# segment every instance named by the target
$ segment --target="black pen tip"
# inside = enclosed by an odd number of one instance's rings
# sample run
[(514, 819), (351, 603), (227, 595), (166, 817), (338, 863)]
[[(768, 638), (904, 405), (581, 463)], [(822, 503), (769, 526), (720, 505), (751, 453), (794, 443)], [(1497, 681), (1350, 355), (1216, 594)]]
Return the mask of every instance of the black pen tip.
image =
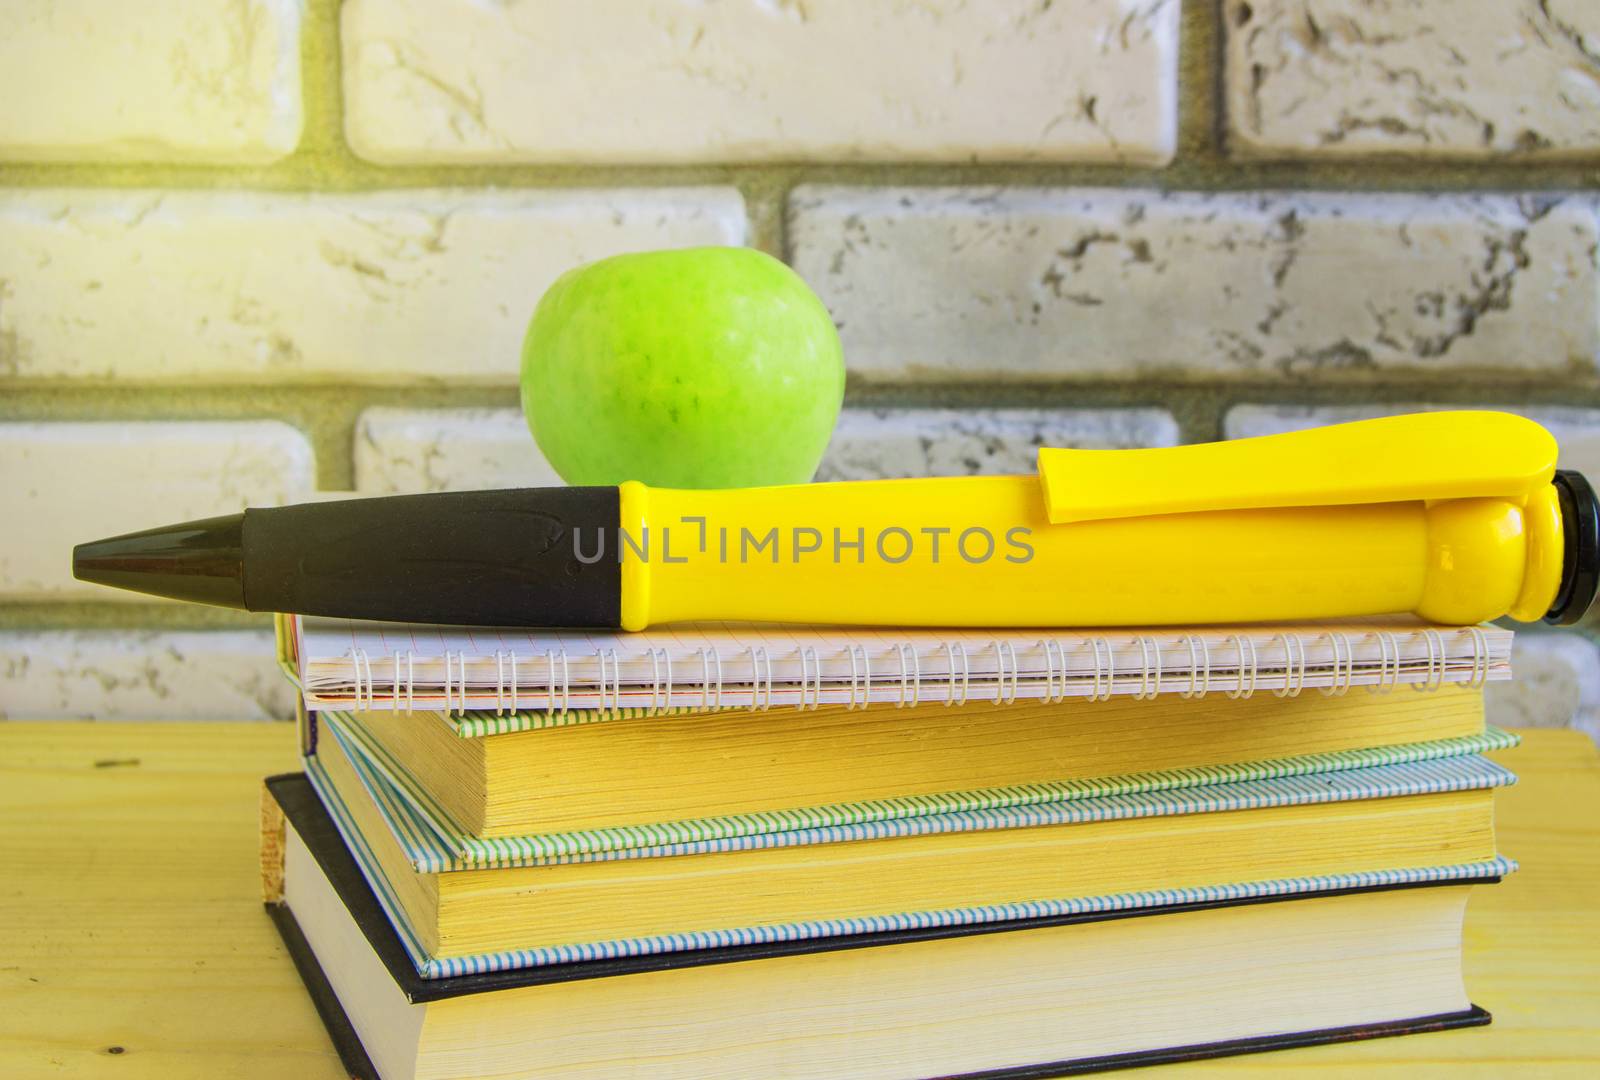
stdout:
[(242, 560), (243, 513), (145, 530), (76, 545), (73, 550), (73, 576), (79, 580), (172, 599), (245, 609)]

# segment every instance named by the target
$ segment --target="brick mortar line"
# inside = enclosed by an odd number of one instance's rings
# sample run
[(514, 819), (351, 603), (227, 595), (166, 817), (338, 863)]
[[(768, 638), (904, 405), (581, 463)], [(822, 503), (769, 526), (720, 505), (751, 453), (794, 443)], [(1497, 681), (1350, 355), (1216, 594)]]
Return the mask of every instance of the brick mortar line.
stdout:
[(225, 189), (267, 193), (341, 194), (394, 189), (469, 188), (557, 189), (760, 185), (787, 188), (798, 185), (969, 187), (1004, 186), (1147, 188), (1204, 193), (1249, 190), (1428, 193), (1580, 191), (1600, 190), (1600, 152), (1570, 161), (1343, 159), (1336, 161), (1243, 161), (1177, 158), (1166, 168), (1063, 162), (809, 162), (666, 166), (541, 164), (376, 166), (352, 158), (343, 174), (330, 172), (323, 156), (299, 152), (279, 162), (260, 167), (101, 163), (0, 162), (0, 187), (197, 190)]
[[(993, 381), (850, 385), (846, 395), (846, 406), (907, 405), (933, 406), (947, 400), (959, 400), (962, 407), (1057, 406), (1133, 397), (1158, 404), (1165, 397), (1187, 395), (1290, 404), (1332, 404), (1392, 400), (1472, 401), (1600, 407), (1600, 383), (1575, 386), (1569, 381), (1516, 379), (1437, 382), (1400, 379), (1367, 382), (1169, 381), (1146, 379), (1055, 380), (1037, 383)], [(62, 383), (9, 386), (7, 396), (0, 399), (0, 421), (97, 417), (93, 414), (109, 408), (116, 418), (181, 419), (185, 418), (278, 419), (304, 411), (348, 409), (354, 413), (378, 405), (413, 408), (517, 407), (519, 390), (514, 384), (490, 386), (444, 386), (417, 384), (349, 384), (240, 383), (164, 385), (78, 386)], [(170, 395), (180, 388), (186, 398), (175, 402)]]
[[(382, 387), (302, 387), (279, 385), (186, 387), (184, 400), (174, 402), (167, 387), (73, 388), (58, 386), (14, 393), (0, 400), (0, 422), (145, 421), (283, 421), (306, 434), (316, 455), (318, 487), (324, 490), (349, 490), (354, 482), (353, 442), (360, 414), (367, 408), (382, 406), (423, 410), (461, 408), (518, 408), (516, 388), (404, 386)], [(999, 408), (1155, 408), (1170, 411), (1179, 425), (1181, 442), (1220, 439), (1226, 413), (1238, 404), (1330, 406), (1415, 401), (1441, 404), (1600, 408), (1600, 387), (1577, 389), (1561, 385), (1462, 383), (1443, 385), (1397, 381), (1371, 385), (1285, 385), (1270, 383), (1193, 385), (1110, 381), (1025, 386), (993, 384), (879, 386), (849, 390), (846, 407), (990, 409)]]

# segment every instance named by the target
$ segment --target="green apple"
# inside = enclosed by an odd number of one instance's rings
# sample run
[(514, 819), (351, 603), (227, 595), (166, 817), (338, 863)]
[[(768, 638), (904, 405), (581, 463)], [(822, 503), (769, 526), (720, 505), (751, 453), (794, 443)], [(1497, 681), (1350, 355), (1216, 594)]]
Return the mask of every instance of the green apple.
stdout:
[(712, 247), (626, 254), (571, 270), (549, 287), (532, 318), (522, 350), (521, 401), (529, 427), (550, 464), (569, 484), (606, 485), (635, 479), (657, 487), (714, 488), (802, 483), (811, 480), (836, 422), (844, 389), (843, 351), (826, 308), (801, 278), (782, 262), (753, 249)]

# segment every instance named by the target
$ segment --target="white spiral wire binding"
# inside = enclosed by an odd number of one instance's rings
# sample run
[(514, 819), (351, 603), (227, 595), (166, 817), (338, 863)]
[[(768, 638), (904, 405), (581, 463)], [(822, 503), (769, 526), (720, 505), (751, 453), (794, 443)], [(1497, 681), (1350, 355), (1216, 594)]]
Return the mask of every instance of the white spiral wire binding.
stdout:
[(1474, 626), (1467, 629), (1473, 641), (1473, 664), (1472, 673), (1465, 685), (1468, 689), (1481, 689), (1488, 679), (1490, 659), (1487, 638), (1481, 626)]
[(1411, 685), (1415, 691), (1434, 691), (1440, 688), (1444, 680), (1447, 655), (1442, 635), (1435, 629), (1426, 629), (1421, 632), (1428, 646), (1428, 668), (1423, 681)]
[[(1190, 658), (1190, 676), (1187, 688), (1179, 692), (1183, 699), (1203, 699), (1210, 689), (1211, 677), (1211, 664), (1208, 645), (1205, 639), (1189, 633), (1185, 638)], [(1202, 663), (1204, 672), (1201, 676)]]
[[(1093, 684), (1090, 696), (1090, 701), (1107, 701), (1114, 693), (1116, 673), (1114, 650), (1108, 639), (1102, 636), (1097, 636), (1090, 641), (1094, 659)], [(1102, 664), (1102, 650), (1104, 654), (1104, 663)]]
[[(1304, 642), (1299, 634), (1281, 633), (1274, 635), (1274, 640), (1282, 640), (1284, 651), (1284, 686), (1273, 690), (1274, 695), (1280, 698), (1298, 697), (1303, 690), (1305, 683), (1307, 660)], [(1295, 665), (1295, 655), (1298, 651), (1298, 670)]]
[[(800, 651), (801, 671), (799, 700), (796, 707), (800, 712), (808, 709), (807, 693), (809, 687), (810, 693), (809, 710), (814, 711), (819, 707), (822, 690), (822, 671), (820, 659), (814, 647), (809, 646)], [(815, 668), (814, 683), (808, 673)]]
[[(556, 668), (557, 650), (551, 649), (546, 651), (548, 674), (548, 682), (547, 719), (553, 716), (555, 711), (556, 683)], [(569, 711), (570, 701), (570, 669), (567, 651), (563, 648), (559, 652), (561, 667), (561, 690), (562, 700), (561, 711), (563, 715)]]
[[(1259, 663), (1254, 641), (1238, 634), (1230, 636), (1236, 647), (1238, 656), (1236, 688), (1226, 692), (1229, 698), (1235, 700), (1250, 698), (1256, 692)], [(1245, 659), (1247, 651), (1249, 656), (1249, 680), (1247, 685)]]
[[(722, 685), (723, 681), (722, 662), (719, 649), (700, 648), (696, 650), (701, 662), (702, 672), (701, 686), (702, 690), (702, 708), (722, 709)], [(716, 662), (715, 695), (714, 704), (711, 696), (713, 685), (711, 674), (711, 659), (714, 655)]]
[[(671, 654), (665, 648), (651, 649), (653, 681), (651, 695), (651, 709), (670, 707), (675, 686)], [(660, 673), (663, 663), (666, 673), (664, 689), (661, 682)], [(620, 682), (617, 690), (620, 696)]]
[[(901, 708), (909, 706), (914, 707), (919, 704), (921, 687), (920, 656), (913, 645), (902, 643), (896, 647), (900, 678), (900, 692), (896, 707)], [(909, 690), (911, 697), (909, 702), (905, 699)], [(907, 661), (908, 655), (910, 659), (909, 666)]]
[[(1140, 673), (1140, 687), (1132, 696), (1136, 700), (1152, 700), (1160, 693), (1162, 658), (1159, 644), (1154, 638), (1141, 636), (1135, 639), (1141, 651), (1142, 669)], [(1152, 649), (1155, 657), (1152, 663)]]
[(365, 707), (367, 711), (372, 711), (374, 702), (374, 679), (370, 659), (365, 649), (356, 649), (354, 655), (355, 664), (358, 672), (356, 683), (356, 705), (359, 710), (362, 706), (361, 679), (359, 674), (364, 668), (365, 676)]
[(403, 650), (394, 653), (395, 675), (395, 698), (394, 705), (398, 710), (398, 697), (401, 680), (399, 669), (401, 655), (405, 657), (407, 671), (404, 684), (406, 702), (404, 711), (409, 715), (413, 710), (415, 679), (415, 670), (414, 655), (411, 650)]
[[(765, 647), (750, 646), (746, 651), (750, 654), (751, 666), (751, 708), (766, 710), (771, 709), (772, 681), (772, 671), (770, 658)], [(761, 694), (762, 682), (761, 677), (763, 664), (765, 668), (766, 678), (765, 704), (761, 704)]]
[[(1045, 686), (1045, 701), (1054, 704), (1065, 700), (1067, 689), (1067, 667), (1064, 647), (1056, 639), (1043, 639), (1036, 645), (1044, 651), (1046, 665)], [(1059, 691), (1056, 685), (1058, 656), (1060, 665), (1059, 682)]]
[(1369, 635), (1376, 640), (1379, 650), (1379, 665), (1375, 681), (1366, 687), (1368, 693), (1388, 693), (1393, 690), (1398, 680), (1400, 652), (1397, 639), (1393, 633), (1384, 631), (1377, 631)]
[[(1015, 702), (1018, 690), (1018, 682), (1019, 668), (1014, 648), (1009, 641), (995, 640), (991, 642), (995, 650), (997, 667), (997, 679), (995, 697), (996, 704), (1011, 704)], [(1009, 652), (1011, 667), (1011, 685), (1008, 697), (1006, 690), (1006, 657)]]
[[(949, 685), (945, 705), (948, 707), (959, 704), (964, 706), (967, 702), (970, 688), (970, 663), (964, 642), (952, 643), (946, 640), (944, 647), (946, 651), (949, 676)], [(959, 702), (955, 696), (956, 680), (955, 656), (958, 649), (960, 653), (962, 666), (961, 694)]]
[[(1354, 647), (1346, 633), (1334, 631), (1326, 634), (1332, 655), (1332, 671), (1330, 685), (1326, 687), (1319, 687), (1319, 692), (1325, 696), (1342, 696), (1347, 693), (1353, 684), (1354, 674)], [(1341, 656), (1343, 665), (1341, 669)]]
[[(1358, 668), (1356, 647), (1347, 633), (1332, 630), (1321, 635), (1330, 649), (1329, 685), (1317, 687), (1324, 696), (1343, 696), (1355, 685)], [(1396, 632), (1375, 630), (1366, 635), (1378, 645), (1375, 680), (1365, 686), (1369, 693), (1389, 693), (1399, 684), (1406, 663)], [(1058, 639), (1041, 639), (1033, 646), (1044, 655), (1043, 700), (1060, 703), (1069, 695), (1071, 675), (1065, 645)], [(1284, 684), (1272, 692), (1282, 698), (1297, 696), (1304, 690), (1309, 670), (1308, 650), (1302, 635), (1285, 632), (1272, 635), (1284, 649)], [(1105, 701), (1117, 692), (1115, 648), (1107, 637), (1086, 638), (1093, 661), (1087, 696), (1089, 701)], [(1203, 698), (1213, 687), (1213, 661), (1206, 637), (1189, 633), (1181, 640), (1189, 655), (1188, 681), (1178, 693), (1184, 698)], [(496, 650), (495, 716), (518, 712), (521, 695), (520, 658), (515, 650)], [(466, 652), (445, 650), (442, 693), (445, 714), (464, 715), (470, 707)], [(1163, 650), (1158, 638), (1142, 636), (1134, 638), (1143, 662), (1133, 699), (1150, 700), (1162, 692), (1165, 675)], [(944, 703), (946, 707), (970, 702), (971, 657), (965, 643), (944, 641), (948, 678)], [(1021, 669), (1014, 643), (994, 639), (989, 643), (996, 656), (995, 703), (1014, 704), (1020, 693)], [(545, 651), (547, 674), (546, 716), (561, 712), (570, 710), (571, 670), (566, 649)], [(1418, 631), (1428, 648), (1424, 678), (1411, 684), (1416, 691), (1439, 690), (1453, 667), (1442, 632), (1431, 628)], [(1226, 692), (1231, 699), (1250, 698), (1259, 686), (1259, 654), (1255, 640), (1236, 633), (1228, 636), (1239, 656), (1237, 685)], [(920, 706), (922, 685), (921, 656), (912, 644), (896, 645), (899, 672), (897, 707)], [(413, 713), (416, 688), (416, 656), (410, 649), (394, 651), (390, 707)], [(718, 648), (698, 648), (703, 708), (725, 709), (723, 659)], [(826, 687), (821, 660), (815, 648), (807, 646), (800, 653), (799, 710), (818, 709)], [(851, 669), (846, 709), (868, 708), (873, 688), (870, 654), (863, 645), (848, 647)], [(1471, 638), (1470, 670), (1461, 685), (1469, 689), (1482, 689), (1493, 667), (1491, 650), (1484, 628), (1472, 625), (1455, 632)], [(664, 648), (650, 650), (652, 665), (651, 708), (671, 707), (676, 687), (672, 653)], [(373, 710), (377, 693), (370, 655), (365, 649), (350, 649), (354, 709)], [(621, 671), (616, 649), (597, 651), (599, 708), (621, 708)], [(751, 647), (751, 708), (771, 709), (773, 689), (772, 659), (764, 647)], [(1362, 673), (1374, 670), (1360, 660)]]
[[(851, 681), (847, 709), (853, 711), (859, 708), (863, 709), (869, 706), (872, 686), (872, 677), (870, 659), (864, 646), (850, 645), (849, 652), (851, 667)], [(858, 703), (857, 696), (858, 679), (861, 686), (861, 698)]]
[(609, 657), (612, 669), (612, 701), (611, 708), (615, 711), (619, 711), (622, 707), (620, 699), (620, 660), (614, 647), (596, 652), (602, 659), (600, 667), (601, 676), (600, 680), (599, 703), (602, 710), (606, 708), (606, 694), (604, 657)]

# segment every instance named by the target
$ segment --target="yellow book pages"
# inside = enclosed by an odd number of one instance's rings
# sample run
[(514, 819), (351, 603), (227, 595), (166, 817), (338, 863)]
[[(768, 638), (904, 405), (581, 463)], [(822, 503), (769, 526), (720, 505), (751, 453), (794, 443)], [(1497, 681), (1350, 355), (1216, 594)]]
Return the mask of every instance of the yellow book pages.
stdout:
[[(1033, 902), (1046, 899), (1187, 888), (1226, 883), (1472, 863), (1494, 858), (1491, 786), (1508, 775), (1475, 757), (1404, 767), (1480, 786), (1476, 789), (1383, 798), (1364, 797), (1354, 772), (1310, 778), (1303, 791), (1329, 786), (1331, 776), (1358, 792), (1350, 801), (1297, 805), (1292, 802), (1202, 813), (1164, 809), (1157, 798), (1143, 815), (1093, 821), (1094, 807), (1058, 824), (940, 832), (923, 822), (921, 832), (832, 843), (802, 842), (649, 858), (618, 858), (443, 873), (419, 873), (351, 761), (332, 739), (324, 741), (311, 774), (343, 808), (427, 954), (444, 957), (602, 941)], [(1243, 794), (1264, 789), (1239, 783), (1226, 786)], [(1203, 803), (1216, 789), (1196, 789)], [(1281, 799), (1317, 796), (1286, 792)]]
[(1482, 691), (1447, 685), (1432, 693), (1228, 697), (1086, 700), (860, 710), (828, 705), (819, 709), (665, 715), (462, 739), (440, 714), (381, 710), (344, 715), (382, 747), (463, 833), (491, 838), (662, 822), (1285, 758), (1467, 737), (1484, 731)]

